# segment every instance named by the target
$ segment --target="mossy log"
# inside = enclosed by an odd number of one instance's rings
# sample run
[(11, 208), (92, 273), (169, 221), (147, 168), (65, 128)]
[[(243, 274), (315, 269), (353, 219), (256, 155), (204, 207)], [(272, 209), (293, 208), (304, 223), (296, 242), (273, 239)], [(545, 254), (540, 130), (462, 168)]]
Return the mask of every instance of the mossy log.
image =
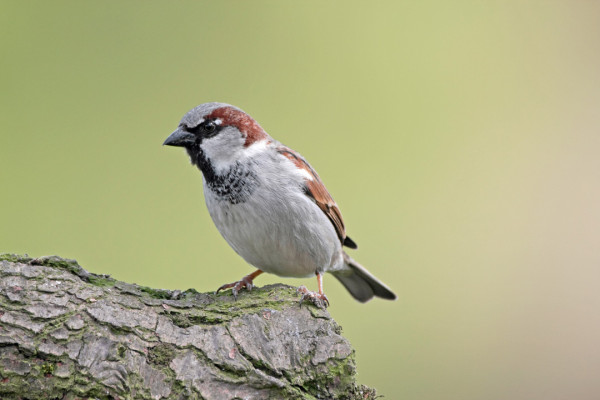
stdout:
[(74, 261), (55, 257), (32, 258), (5, 254), (0, 256), (0, 399), (364, 399), (375, 398), (375, 391), (356, 384), (354, 351), (348, 341), (340, 335), (341, 329), (326, 311), (307, 304), (300, 307), (295, 289), (284, 285), (272, 285), (242, 293), (235, 301), (230, 293), (199, 293), (192, 289), (184, 291), (159, 290), (117, 281), (108, 276), (89, 273)]

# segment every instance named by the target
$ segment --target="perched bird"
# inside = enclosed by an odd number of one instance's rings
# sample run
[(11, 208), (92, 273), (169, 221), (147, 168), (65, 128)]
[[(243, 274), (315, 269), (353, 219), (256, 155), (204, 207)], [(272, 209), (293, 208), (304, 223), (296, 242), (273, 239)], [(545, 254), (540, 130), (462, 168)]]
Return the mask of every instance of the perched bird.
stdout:
[(228, 243), (244, 260), (258, 269), (239, 281), (221, 286), (216, 292), (230, 287), (235, 297), (242, 288), (251, 290), (254, 278), (265, 272), (284, 277), (307, 277), (317, 275), (318, 292), (312, 292), (302, 286), (298, 289), (303, 295), (301, 300), (309, 299), (322, 308), (330, 303), (323, 292), (322, 277), (325, 272), (332, 273), (358, 302), (366, 302), (375, 296), (392, 300), (397, 297), (390, 289), (344, 252), (342, 246), (357, 249), (356, 243), (347, 236), (340, 210), (315, 171), (302, 156), (270, 137), (254, 119), (237, 107), (228, 104), (212, 102), (199, 105), (184, 115), (175, 131), (165, 140), (164, 145), (185, 147), (192, 163), (202, 171), (205, 201), (209, 212), (217, 228)]

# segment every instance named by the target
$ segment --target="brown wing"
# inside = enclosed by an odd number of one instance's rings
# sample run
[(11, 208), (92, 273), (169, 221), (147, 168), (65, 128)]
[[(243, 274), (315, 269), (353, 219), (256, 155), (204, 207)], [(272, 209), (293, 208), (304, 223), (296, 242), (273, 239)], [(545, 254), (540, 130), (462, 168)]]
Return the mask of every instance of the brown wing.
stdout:
[(345, 227), (341, 213), (336, 203), (325, 187), (319, 176), (316, 172), (301, 155), (284, 146), (277, 147), (278, 152), (293, 162), (297, 167), (306, 171), (313, 179), (306, 179), (304, 190), (306, 195), (311, 198), (324, 213), (328, 216), (334, 227), (342, 244), (348, 247), (356, 249), (357, 245), (350, 238), (346, 236)]

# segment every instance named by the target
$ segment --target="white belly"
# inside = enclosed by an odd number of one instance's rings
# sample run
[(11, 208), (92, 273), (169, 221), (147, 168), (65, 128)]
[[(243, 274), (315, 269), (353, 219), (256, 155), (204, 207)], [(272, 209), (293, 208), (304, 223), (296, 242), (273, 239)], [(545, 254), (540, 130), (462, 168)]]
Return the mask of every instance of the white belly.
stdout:
[(280, 276), (299, 277), (313, 276), (317, 271), (329, 271), (340, 268), (343, 264), (340, 241), (332, 224), (324, 213), (305, 195), (298, 189), (288, 190), (278, 187), (276, 191), (271, 191), (263, 186), (257, 189), (245, 203), (233, 204), (218, 199), (205, 184), (204, 189), (205, 198), (209, 212), (217, 228), (232, 248), (250, 264), (260, 269)]

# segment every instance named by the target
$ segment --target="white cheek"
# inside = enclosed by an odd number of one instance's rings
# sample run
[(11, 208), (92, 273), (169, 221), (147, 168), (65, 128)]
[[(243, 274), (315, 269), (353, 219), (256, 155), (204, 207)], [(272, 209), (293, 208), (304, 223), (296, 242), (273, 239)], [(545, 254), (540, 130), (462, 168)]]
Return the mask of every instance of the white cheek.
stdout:
[(245, 148), (244, 147), (245, 139), (237, 129), (229, 127), (225, 127), (219, 134), (211, 138), (204, 139), (201, 145), (202, 150), (206, 156), (212, 163), (214, 169), (218, 172), (228, 169), (239, 157), (238, 153)]
[(267, 150), (268, 141), (265, 139), (254, 143), (248, 147), (243, 149), (243, 151), (240, 155), (240, 159), (249, 158), (253, 157)]

